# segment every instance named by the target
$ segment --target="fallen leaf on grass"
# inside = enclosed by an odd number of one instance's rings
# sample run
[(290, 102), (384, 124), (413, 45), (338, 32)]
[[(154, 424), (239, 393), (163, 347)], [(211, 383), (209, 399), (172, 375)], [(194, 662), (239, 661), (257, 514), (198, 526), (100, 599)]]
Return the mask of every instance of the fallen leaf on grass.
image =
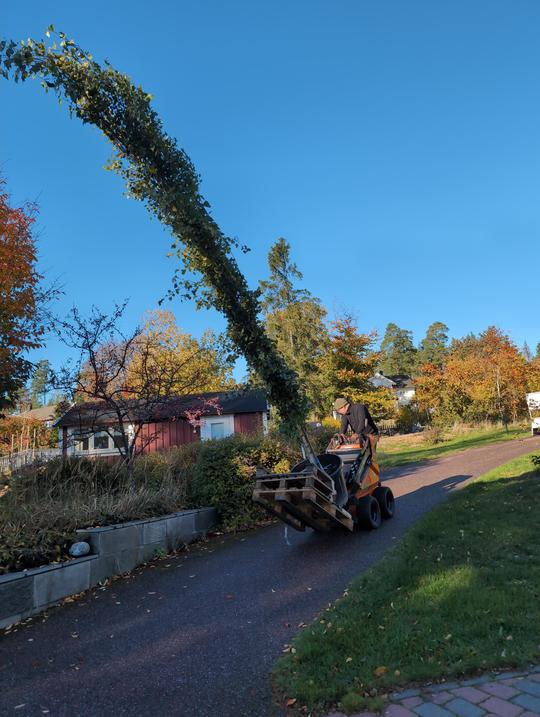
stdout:
[(289, 698), (286, 703), (287, 706), (290, 707), (294, 706), (296, 704), (297, 700), (296, 698)]
[(374, 674), (376, 677), (380, 677), (384, 675), (387, 671), (387, 667), (385, 666), (379, 666), (374, 670)]
[(345, 661), (347, 663), (353, 662), (352, 661), (353, 658), (351, 657), (347, 657)]

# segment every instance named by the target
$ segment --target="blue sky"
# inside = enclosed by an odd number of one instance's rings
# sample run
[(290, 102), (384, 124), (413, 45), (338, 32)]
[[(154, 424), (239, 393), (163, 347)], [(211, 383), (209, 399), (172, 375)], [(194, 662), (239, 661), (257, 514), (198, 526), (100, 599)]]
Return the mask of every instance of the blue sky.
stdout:
[[(106, 58), (151, 93), (166, 129), (190, 155), (202, 177), (202, 190), (223, 230), (251, 247), (251, 253), (238, 259), (252, 286), (265, 275), (267, 250), (278, 236), (287, 237), (308, 289), (321, 298), (331, 315), (345, 308), (354, 312), (362, 329), (383, 331), (389, 320), (411, 330), (419, 341), (431, 321), (445, 321), (454, 337), (495, 324), (508, 331), (518, 344), (540, 342), (538, 314), (540, 290), (540, 4), (534, 0), (439, 1), (391, 0), (320, 2), (316, 0), (145, 2), (141, 0), (84, 3), (28, 1), (24, 3), (0, 3), (0, 36), (13, 38), (40, 37), (51, 22), (100, 59)], [(121, 179), (103, 170), (110, 146), (95, 128), (82, 126), (34, 82), (19, 86), (0, 81), (0, 170), (7, 180), (14, 203), (36, 199), (40, 206), (39, 233), (41, 264), (49, 279), (62, 282), (65, 294), (57, 309), (62, 313), (75, 304), (84, 311), (94, 302), (104, 309), (129, 296), (126, 327), (131, 326), (166, 293), (175, 265), (167, 256), (168, 235), (141, 205), (124, 197)], [(224, 328), (220, 316), (177, 301), (169, 305), (182, 327), (198, 336), (207, 327)], [(47, 356), (57, 365), (65, 354), (53, 340), (35, 358)]]

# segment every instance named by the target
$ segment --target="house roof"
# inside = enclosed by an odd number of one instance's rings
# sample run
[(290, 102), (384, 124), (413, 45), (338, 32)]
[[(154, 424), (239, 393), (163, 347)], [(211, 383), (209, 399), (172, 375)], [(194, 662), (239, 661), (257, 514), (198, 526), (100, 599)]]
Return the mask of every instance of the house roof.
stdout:
[(394, 381), (390, 377), (385, 375), (379, 371), (375, 375), (368, 379), (371, 384), (377, 386), (384, 386), (390, 388), (394, 388)]
[[(165, 420), (185, 417), (187, 411), (194, 411), (203, 410), (203, 415), (223, 415), (266, 412), (268, 408), (266, 394), (263, 390), (238, 391), (225, 392), (212, 392), (193, 395), (185, 395), (169, 398), (154, 406), (149, 414), (134, 401), (131, 419), (135, 419), (137, 413), (145, 422)], [(116, 417), (114, 413), (105, 409), (103, 402), (88, 402), (74, 405), (55, 423), (56, 427), (88, 425), (94, 423), (104, 424), (116, 422)], [(215, 406), (207, 401), (217, 402), (219, 409)]]
[(412, 379), (409, 375), (398, 374), (398, 375), (387, 376), (394, 382), (396, 388), (411, 388), (415, 385)]
[(33, 420), (44, 421), (42, 422), (53, 420), (55, 417), (56, 404), (40, 407), (19, 413), (20, 414), (12, 414), (17, 418), (25, 420)]

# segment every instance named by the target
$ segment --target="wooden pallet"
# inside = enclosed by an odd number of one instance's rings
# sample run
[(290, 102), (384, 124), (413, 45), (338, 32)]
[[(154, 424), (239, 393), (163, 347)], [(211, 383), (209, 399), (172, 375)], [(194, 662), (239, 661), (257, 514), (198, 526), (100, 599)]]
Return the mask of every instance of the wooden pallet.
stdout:
[(314, 466), (299, 473), (275, 474), (269, 475), (259, 478), (256, 482), (255, 491), (271, 493), (277, 491), (283, 492), (291, 489), (304, 488), (312, 488), (319, 491), (322, 495), (326, 496), (329, 501), (333, 502), (335, 498), (336, 492), (333, 482), (325, 473)]
[(335, 504), (335, 491), (332, 480), (315, 466), (300, 473), (269, 475), (256, 481), (256, 485), (252, 499), (266, 510), (298, 530), (305, 530), (306, 525), (318, 531), (328, 532), (333, 526), (353, 530), (353, 520), (349, 513)]

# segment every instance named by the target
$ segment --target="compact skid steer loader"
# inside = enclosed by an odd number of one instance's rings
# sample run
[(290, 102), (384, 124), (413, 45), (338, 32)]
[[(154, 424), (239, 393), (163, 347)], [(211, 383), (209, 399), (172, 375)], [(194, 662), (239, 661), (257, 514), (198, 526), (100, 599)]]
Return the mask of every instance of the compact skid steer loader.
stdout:
[(304, 531), (307, 525), (317, 531), (328, 531), (335, 527), (351, 531), (358, 529), (374, 529), (380, 526), (382, 518), (391, 518), (394, 513), (394, 496), (389, 488), (381, 485), (380, 472), (376, 457), (377, 436), (370, 436), (364, 441), (355, 435), (349, 438), (336, 433), (324, 454), (315, 455), (304, 432), (302, 438), (302, 446), (305, 459), (294, 467), (290, 473), (262, 476), (257, 480), (252, 499), (266, 510), (297, 530)]

